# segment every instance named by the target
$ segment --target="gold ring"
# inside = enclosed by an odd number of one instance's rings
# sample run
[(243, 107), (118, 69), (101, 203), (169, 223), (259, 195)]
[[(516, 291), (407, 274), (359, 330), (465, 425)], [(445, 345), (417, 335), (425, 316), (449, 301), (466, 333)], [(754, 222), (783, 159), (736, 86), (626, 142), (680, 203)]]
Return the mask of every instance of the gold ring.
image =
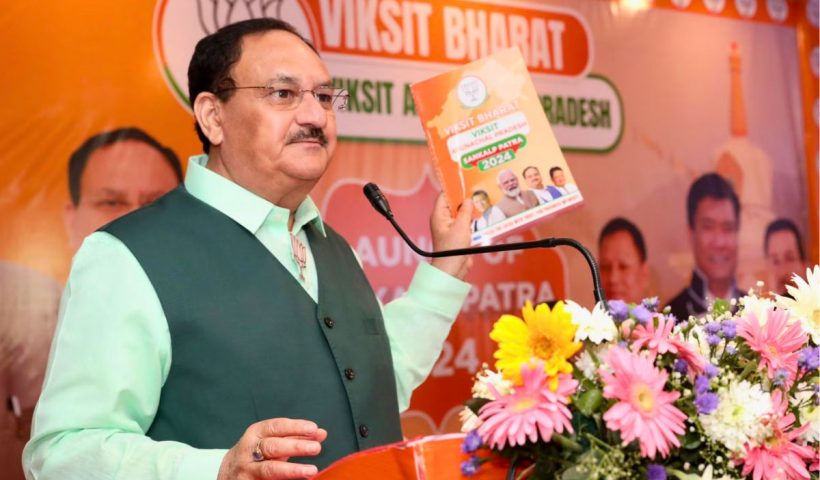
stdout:
[(252, 453), (252, 457), (255, 462), (260, 462), (264, 460), (265, 460), (265, 458), (261, 448), (262, 438), (261, 438), (257, 440), (255, 447)]

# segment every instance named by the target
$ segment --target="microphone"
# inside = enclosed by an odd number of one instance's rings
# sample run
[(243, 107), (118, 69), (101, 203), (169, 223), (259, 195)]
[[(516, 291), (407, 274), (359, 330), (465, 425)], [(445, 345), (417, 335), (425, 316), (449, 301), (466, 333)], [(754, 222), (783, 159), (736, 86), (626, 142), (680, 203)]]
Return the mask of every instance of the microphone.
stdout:
[(364, 194), (374, 208), (389, 221), (405, 242), (413, 251), (419, 255), (430, 258), (436, 258), (477, 254), (537, 248), (553, 248), (559, 246), (569, 246), (579, 251), (585, 259), (591, 271), (593, 282), (593, 293), (596, 303), (601, 301), (606, 307), (606, 299), (602, 288), (600, 275), (597, 263), (588, 249), (575, 239), (569, 238), (553, 237), (531, 241), (473, 247), (434, 252), (423, 251), (410, 239), (396, 221), (385, 196), (375, 183), (367, 183), (363, 188)]

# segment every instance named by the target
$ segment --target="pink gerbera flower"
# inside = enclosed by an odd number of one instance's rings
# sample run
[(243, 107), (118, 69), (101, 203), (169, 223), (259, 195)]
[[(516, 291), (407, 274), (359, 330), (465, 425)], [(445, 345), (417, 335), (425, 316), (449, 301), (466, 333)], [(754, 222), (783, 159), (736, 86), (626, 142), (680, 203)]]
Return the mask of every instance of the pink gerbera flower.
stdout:
[(671, 333), (675, 323), (673, 319), (660, 315), (656, 317), (658, 323), (656, 327), (653, 318), (644, 325), (639, 325), (631, 332), (632, 350), (636, 352), (645, 347), (653, 356), (669, 352), (677, 355), (689, 365), (689, 371), (696, 376), (705, 369), (705, 360), (696, 352), (694, 348), (678, 336)]
[(768, 319), (762, 327), (755, 314), (751, 313), (738, 321), (737, 326), (737, 334), (746, 340), (751, 349), (761, 356), (761, 368), (766, 366), (768, 378), (774, 378), (775, 372), (779, 369), (785, 369), (788, 373), (787, 385), (791, 384), (797, 373), (799, 351), (808, 339), (799, 322), (788, 322), (789, 318), (788, 312), (784, 310), (768, 310)]
[[(666, 353), (674, 348), (670, 341), (672, 328), (675, 322), (660, 315), (646, 322), (646, 325), (639, 325), (633, 330), (631, 335), (633, 351), (637, 351), (645, 347), (654, 355)], [(657, 326), (654, 324), (657, 319)]]
[(770, 419), (773, 429), (773, 434), (760, 445), (752, 447), (747, 444), (742, 474), (747, 475), (753, 471), (753, 480), (768, 479), (788, 480), (793, 479), (809, 479), (810, 475), (806, 467), (807, 462), (814, 460), (814, 453), (812, 448), (806, 445), (801, 445), (791, 442), (810, 427), (809, 423), (791, 431), (787, 431), (795, 421), (795, 416), (790, 413), (786, 414), (788, 403), (780, 390), (775, 390), (772, 394), (772, 401), (773, 411)]
[(674, 406), (673, 402), (680, 396), (680, 392), (665, 392), (663, 388), (668, 377), (667, 373), (654, 367), (653, 363), (650, 359), (615, 346), (609, 351), (607, 362), (612, 371), (602, 367), (599, 372), (604, 383), (603, 397), (620, 400), (603, 415), (609, 430), (620, 431), (624, 445), (638, 438), (642, 457), (654, 458), (658, 451), (665, 457), (669, 455), (670, 445), (680, 446), (677, 436), (683, 434), (686, 415)]
[(477, 431), (483, 442), (494, 448), (503, 449), (508, 442), (510, 446), (523, 445), (527, 442), (550, 441), (554, 432), (573, 431), (570, 421), (571, 414), (567, 406), (570, 397), (576, 390), (578, 382), (567, 374), (558, 374), (558, 388), (553, 392), (548, 385), (548, 378), (544, 371), (543, 365), (539, 362), (534, 364), (522, 364), (521, 369), (523, 385), (514, 389), (512, 394), (503, 396), (498, 395), (496, 400), (491, 401), (482, 407), (478, 417), (484, 422)]

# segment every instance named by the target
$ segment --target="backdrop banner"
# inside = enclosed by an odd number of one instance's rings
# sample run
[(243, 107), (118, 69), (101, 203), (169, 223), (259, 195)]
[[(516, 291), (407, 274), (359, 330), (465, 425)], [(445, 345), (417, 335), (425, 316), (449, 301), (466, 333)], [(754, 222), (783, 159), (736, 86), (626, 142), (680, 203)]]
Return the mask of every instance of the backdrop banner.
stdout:
[[(744, 291), (761, 279), (771, 284), (763, 249), (765, 227), (777, 217), (795, 222), (812, 263), (817, 261), (818, 1), (772, 0), (656, 0), (651, 8), (628, 7), (641, 2), (555, 0), (547, 2), (395, 0), (159, 0), (155, 2), (34, 2), (12, 0), (0, 15), (5, 73), (0, 79), (5, 105), (0, 111), (0, 140), (6, 146), (0, 160), (0, 393), (6, 408), (0, 422), (0, 472), (16, 472), (44, 372), (59, 301), (72, 256), (84, 236), (111, 219), (157, 197), (180, 181), (173, 162), (200, 153), (187, 96), (187, 64), (197, 40), (225, 25), (251, 17), (275, 16), (294, 24), (319, 50), (337, 86), (350, 92), (350, 109), (336, 114), (341, 141), (330, 168), (311, 194), (325, 217), (354, 247), (379, 299), (385, 302), (403, 294), (418, 260), (384, 219), (374, 212), (361, 193), (361, 185), (375, 181), (387, 195), (398, 220), (422, 248), (430, 248), (429, 213), (439, 189), (408, 85), (504, 48), (519, 46), (534, 80), (538, 95), (585, 201), (583, 206), (503, 240), (520, 241), (552, 236), (574, 237), (597, 253), (600, 229), (614, 217), (626, 217), (640, 229), (646, 244), (649, 285), (645, 292), (665, 303), (688, 284), (695, 264), (685, 201), (690, 186), (701, 175), (715, 170), (731, 182), (741, 202), (736, 285)], [(402, 420), (406, 436), (458, 430), (457, 417), (477, 369), (494, 361), (488, 333), (500, 314), (518, 314), (525, 301), (546, 302), (568, 298), (592, 308), (592, 284), (585, 261), (576, 251), (560, 249), (478, 255), (468, 279), (474, 285), (428, 381), (416, 393)], [(124, 141), (102, 147), (109, 156), (81, 160), (96, 145), (94, 135), (119, 128)], [(160, 153), (165, 161), (148, 167), (148, 152)], [(22, 478), (22, 474), (2, 473), (1, 478)]]

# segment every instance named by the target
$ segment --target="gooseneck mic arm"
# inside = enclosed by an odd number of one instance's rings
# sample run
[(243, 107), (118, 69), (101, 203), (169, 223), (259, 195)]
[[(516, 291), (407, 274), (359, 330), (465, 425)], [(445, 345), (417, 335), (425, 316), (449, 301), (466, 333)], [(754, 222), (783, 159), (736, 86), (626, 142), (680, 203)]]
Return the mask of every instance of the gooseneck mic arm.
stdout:
[(579, 251), (584, 257), (592, 273), (594, 298), (596, 302), (607, 303), (601, 284), (600, 275), (597, 263), (588, 249), (575, 239), (554, 237), (531, 241), (465, 248), (434, 252), (423, 251), (411, 240), (395, 220), (388, 201), (377, 185), (368, 182), (363, 188), (364, 193), (374, 208), (388, 220), (411, 249), (419, 255), (431, 258), (468, 255), (537, 248), (553, 248), (559, 246), (569, 246)]

